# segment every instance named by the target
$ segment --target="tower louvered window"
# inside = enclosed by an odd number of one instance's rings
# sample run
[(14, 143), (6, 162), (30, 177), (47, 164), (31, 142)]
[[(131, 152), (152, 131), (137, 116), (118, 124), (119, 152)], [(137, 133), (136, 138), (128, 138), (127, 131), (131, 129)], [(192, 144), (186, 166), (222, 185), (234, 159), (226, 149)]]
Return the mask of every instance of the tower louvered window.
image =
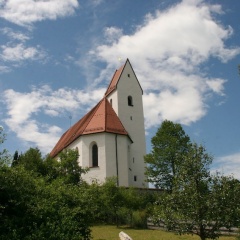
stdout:
[(133, 106), (133, 101), (132, 96), (128, 96), (128, 106)]

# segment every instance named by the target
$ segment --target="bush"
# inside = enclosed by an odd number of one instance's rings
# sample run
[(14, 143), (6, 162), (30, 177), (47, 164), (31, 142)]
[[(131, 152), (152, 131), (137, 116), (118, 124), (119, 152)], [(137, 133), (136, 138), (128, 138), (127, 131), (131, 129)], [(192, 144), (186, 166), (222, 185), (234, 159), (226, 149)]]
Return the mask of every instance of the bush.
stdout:
[(139, 211), (134, 211), (132, 215), (132, 224), (131, 226), (135, 228), (140, 228), (142, 229), (147, 228), (147, 215), (146, 210), (137, 210)]
[(88, 200), (84, 193), (79, 186), (70, 185), (66, 185), (61, 181), (55, 181), (50, 184), (46, 183), (44, 179), (32, 174), (21, 167), (10, 168), (5, 166), (0, 168), (0, 239), (4, 240), (11, 239), (43, 240), (47, 239), (52, 240), (58, 239), (63, 240), (67, 239), (86, 240), (90, 239), (90, 229), (91, 213), (88, 204)]

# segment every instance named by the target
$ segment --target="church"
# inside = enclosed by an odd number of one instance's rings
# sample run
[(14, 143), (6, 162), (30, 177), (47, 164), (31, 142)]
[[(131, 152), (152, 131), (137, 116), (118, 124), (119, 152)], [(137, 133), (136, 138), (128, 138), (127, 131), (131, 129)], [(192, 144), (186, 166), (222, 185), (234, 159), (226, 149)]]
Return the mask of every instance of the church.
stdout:
[(108, 177), (116, 177), (118, 186), (123, 186), (128, 187), (132, 186), (141, 188), (147, 186), (146, 179), (144, 174), (145, 170), (144, 156), (146, 152), (145, 132), (144, 123), (143, 104), (142, 99), (143, 91), (129, 60), (127, 59), (123, 66), (116, 70), (104, 95), (100, 102), (76, 123), (67, 130), (61, 137), (51, 152), (49, 156), (56, 158), (61, 151), (65, 149), (78, 149), (79, 153), (79, 157), (78, 161), (80, 166), (89, 168), (88, 172), (81, 177), (89, 183), (96, 181), (103, 183)]

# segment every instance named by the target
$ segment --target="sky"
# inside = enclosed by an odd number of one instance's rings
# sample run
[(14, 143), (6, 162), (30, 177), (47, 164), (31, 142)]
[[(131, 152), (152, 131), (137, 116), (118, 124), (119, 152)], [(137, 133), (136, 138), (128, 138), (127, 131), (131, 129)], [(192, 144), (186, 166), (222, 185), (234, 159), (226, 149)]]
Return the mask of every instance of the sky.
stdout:
[(101, 99), (115, 71), (129, 59), (144, 91), (143, 99), (145, 120), (147, 153), (151, 151), (151, 139), (165, 119), (181, 124), (191, 140), (206, 147), (208, 153), (214, 156), (212, 170), (240, 178), (240, 79), (238, 68), (240, 61), (240, 21), (239, 16), (240, 0), (115, 0), (0, 0), (0, 124), (8, 136), (1, 148), (7, 148), (12, 155), (16, 150), (20, 153), (32, 147), (38, 147), (44, 155), (49, 153), (63, 133), (91, 109)]

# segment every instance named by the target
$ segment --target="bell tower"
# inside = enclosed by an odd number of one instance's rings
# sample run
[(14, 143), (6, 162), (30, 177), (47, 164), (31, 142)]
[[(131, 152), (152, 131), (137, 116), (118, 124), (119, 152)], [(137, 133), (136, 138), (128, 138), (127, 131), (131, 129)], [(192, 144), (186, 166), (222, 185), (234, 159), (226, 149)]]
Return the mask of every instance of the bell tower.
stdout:
[(146, 147), (145, 134), (144, 121), (143, 104), (142, 99), (143, 91), (134, 71), (128, 58), (125, 64), (121, 68), (116, 71), (108, 88), (105, 94), (105, 96), (111, 104), (116, 113), (127, 131), (132, 141), (132, 143), (128, 145), (128, 164), (129, 168), (128, 171), (129, 185), (139, 187), (146, 187), (145, 177), (144, 173), (145, 169), (144, 157), (146, 153)]

